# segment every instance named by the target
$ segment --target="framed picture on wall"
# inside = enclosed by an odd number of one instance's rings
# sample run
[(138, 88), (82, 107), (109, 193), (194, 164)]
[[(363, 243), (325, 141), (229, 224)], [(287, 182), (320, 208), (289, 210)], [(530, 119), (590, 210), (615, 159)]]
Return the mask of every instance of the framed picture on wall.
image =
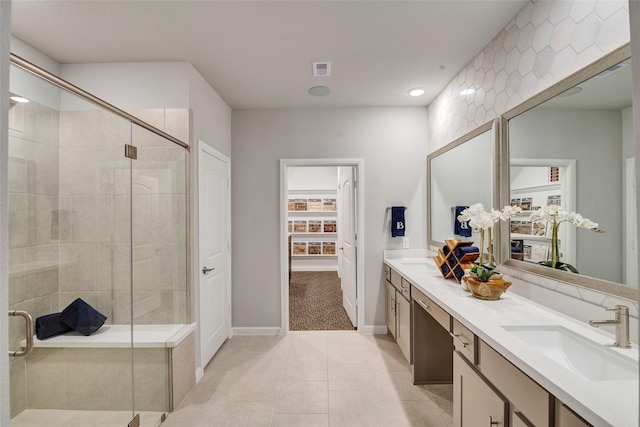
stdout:
[(522, 198), (520, 204), (521, 209), (524, 211), (530, 211), (532, 207), (532, 200), (534, 200), (530, 197), (526, 198)]

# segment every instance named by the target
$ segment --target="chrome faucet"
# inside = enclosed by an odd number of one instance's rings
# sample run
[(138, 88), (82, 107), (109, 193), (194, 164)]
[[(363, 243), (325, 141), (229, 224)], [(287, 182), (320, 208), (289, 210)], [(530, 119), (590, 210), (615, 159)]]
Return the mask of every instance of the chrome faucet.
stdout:
[(589, 324), (596, 328), (602, 325), (615, 325), (616, 329), (614, 346), (624, 348), (631, 348), (629, 337), (629, 306), (617, 305), (612, 308), (606, 308), (605, 310), (615, 312), (615, 319), (609, 320), (590, 320)]

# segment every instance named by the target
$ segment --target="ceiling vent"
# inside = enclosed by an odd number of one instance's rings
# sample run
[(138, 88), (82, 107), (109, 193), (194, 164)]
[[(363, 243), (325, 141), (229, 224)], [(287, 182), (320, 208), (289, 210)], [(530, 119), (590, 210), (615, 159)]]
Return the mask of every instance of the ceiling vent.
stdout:
[(331, 74), (331, 62), (312, 62), (313, 74), (314, 77), (329, 77)]

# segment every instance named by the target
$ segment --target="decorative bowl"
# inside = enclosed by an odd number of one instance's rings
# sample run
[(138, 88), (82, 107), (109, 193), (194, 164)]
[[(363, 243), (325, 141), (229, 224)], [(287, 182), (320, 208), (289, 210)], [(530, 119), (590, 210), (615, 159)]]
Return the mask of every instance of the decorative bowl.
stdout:
[(473, 296), (480, 299), (489, 300), (499, 300), (502, 295), (512, 283), (503, 279), (500, 277), (483, 282), (472, 275), (470, 275), (465, 277), (470, 290)]

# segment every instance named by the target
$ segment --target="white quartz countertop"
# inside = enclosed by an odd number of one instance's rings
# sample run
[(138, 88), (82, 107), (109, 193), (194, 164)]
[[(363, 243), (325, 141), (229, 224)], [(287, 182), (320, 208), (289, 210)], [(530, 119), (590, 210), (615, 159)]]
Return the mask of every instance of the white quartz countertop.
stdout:
[[(638, 361), (638, 348), (635, 344), (632, 349), (620, 349), (612, 346), (614, 336), (507, 291), (499, 301), (488, 301), (477, 299), (467, 292), (453, 279), (443, 279), (438, 268), (426, 252), (404, 253), (404, 258), (390, 252), (385, 252), (384, 262), (400, 274), (512, 363), (552, 394), (594, 426), (637, 426), (639, 411), (638, 376), (630, 380), (618, 381), (591, 381), (568, 371), (507, 330), (502, 326), (533, 325), (559, 325), (592, 341), (607, 346), (624, 357)], [(607, 313), (603, 311), (602, 319), (613, 318), (613, 313)]]

